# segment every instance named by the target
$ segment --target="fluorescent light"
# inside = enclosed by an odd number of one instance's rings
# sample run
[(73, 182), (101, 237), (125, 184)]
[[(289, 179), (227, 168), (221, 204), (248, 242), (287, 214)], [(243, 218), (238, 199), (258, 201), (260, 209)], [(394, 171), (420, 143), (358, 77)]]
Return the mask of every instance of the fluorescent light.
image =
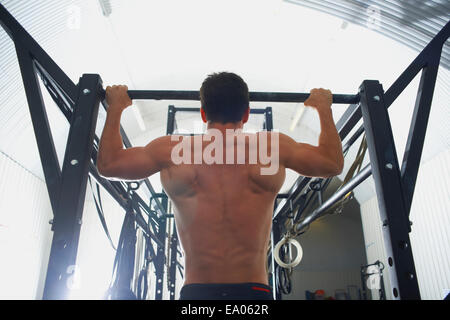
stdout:
[(304, 105), (302, 105), (298, 107), (296, 113), (289, 129), (290, 132), (293, 132), (295, 128), (300, 120), (306, 108)]
[(135, 104), (131, 109), (133, 110), (134, 115), (141, 130), (144, 131), (146, 130), (146, 127), (142, 116), (139, 109)]
[(109, 0), (99, 0), (99, 3), (102, 10), (102, 14), (106, 17), (108, 17), (112, 12), (112, 8), (111, 4)]

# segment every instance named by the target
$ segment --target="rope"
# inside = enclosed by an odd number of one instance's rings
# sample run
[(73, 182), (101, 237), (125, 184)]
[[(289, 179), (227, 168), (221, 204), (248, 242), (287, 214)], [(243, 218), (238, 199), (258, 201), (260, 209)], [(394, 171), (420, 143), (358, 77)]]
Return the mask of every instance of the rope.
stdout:
[(134, 219), (131, 203), (125, 215), (124, 220), (120, 234), (118, 244), (114, 261), (112, 274), (110, 286), (107, 291), (105, 295), (105, 299), (109, 300), (109, 299), (113, 298), (113, 291), (117, 286), (117, 282), (118, 278), (117, 273), (117, 269), (121, 258), (121, 254), (124, 246), (124, 238), (126, 230), (129, 224), (130, 219), (134, 220)]
[[(122, 252), (126, 244), (125, 241), (125, 233), (128, 232), (127, 228), (135, 228), (135, 212), (133, 207), (132, 192), (136, 191), (140, 187), (139, 183), (137, 183), (137, 186), (133, 186), (132, 183), (127, 183), (127, 208), (120, 234), (118, 244), (114, 261), (111, 281), (110, 286), (107, 291), (105, 295), (105, 299), (115, 298), (114, 292), (118, 287), (118, 280), (117, 270), (121, 260), (122, 256)], [(135, 294), (130, 291), (130, 294)]]
[[(142, 268), (139, 274), (138, 279), (137, 296), (139, 300), (146, 300), (148, 292), (148, 288), (149, 284), (148, 275), (150, 268), (152, 262), (154, 258), (154, 253), (150, 252), (151, 244), (151, 239), (148, 237), (144, 237), (145, 242), (144, 257), (144, 263)], [(143, 287), (142, 289), (142, 285), (143, 283)]]
[[(355, 159), (347, 173), (342, 183), (339, 187), (338, 190), (340, 189), (350, 181), (356, 173), (360, 172), (363, 160), (365, 156), (367, 149), (367, 143), (365, 134), (364, 134)], [(322, 215), (331, 214), (342, 213), (345, 202), (346, 204), (350, 200), (352, 195), (353, 195), (353, 191), (348, 192), (342, 199), (337, 202), (323, 213)], [(303, 221), (297, 221), (293, 227), (290, 231), (295, 237), (300, 235), (304, 233), (308, 229), (298, 230), (297, 232), (293, 231), (297, 229), (297, 226)], [(309, 229), (309, 223), (307, 227)]]
[(286, 269), (281, 267), (277, 267), (277, 272), (276, 276), (278, 280), (277, 282), (279, 291), (286, 295), (290, 294), (292, 289), (292, 277), (293, 269)]
[(100, 220), (103, 228), (111, 245), (114, 250), (117, 250), (113, 242), (108, 229), (104, 215), (104, 213), (101, 200), (100, 192), (100, 188), (98, 183), (96, 183), (97, 193), (98, 200), (96, 199), (93, 188), (90, 176), (88, 176), (88, 179), (94, 201), (97, 211)]
[[(338, 189), (339, 190), (345, 185), (354, 177), (355, 173), (359, 173), (367, 150), (367, 144), (366, 135), (364, 134), (356, 156), (355, 160), (348, 171), (341, 185)], [(353, 191), (350, 191), (340, 200), (327, 210), (326, 209), (325, 214), (329, 214), (342, 213), (344, 204), (350, 200), (352, 195), (353, 195)]]

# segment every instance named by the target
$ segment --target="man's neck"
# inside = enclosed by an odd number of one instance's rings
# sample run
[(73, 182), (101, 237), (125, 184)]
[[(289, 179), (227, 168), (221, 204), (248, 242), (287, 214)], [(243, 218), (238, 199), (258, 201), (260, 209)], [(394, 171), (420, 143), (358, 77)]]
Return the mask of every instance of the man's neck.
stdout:
[(207, 126), (207, 130), (211, 129), (215, 129), (219, 130), (223, 133), (225, 134), (227, 129), (238, 130), (238, 129), (242, 130), (243, 129), (243, 125), (242, 121), (238, 121), (240, 122), (230, 123), (225, 123), (212, 122), (208, 122)]

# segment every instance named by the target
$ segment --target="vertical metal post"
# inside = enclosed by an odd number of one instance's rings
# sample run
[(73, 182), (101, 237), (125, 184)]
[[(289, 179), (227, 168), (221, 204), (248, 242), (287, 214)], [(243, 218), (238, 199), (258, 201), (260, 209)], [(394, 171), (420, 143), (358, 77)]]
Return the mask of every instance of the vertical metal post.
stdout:
[(266, 107), (265, 110), (264, 117), (265, 115), (264, 129), (268, 131), (272, 131), (273, 129), (273, 122), (272, 111), (272, 107)]
[(43, 299), (67, 299), (68, 289), (72, 275), (76, 270), (76, 258), (84, 204), (88, 172), (93, 146), (93, 142), (100, 98), (99, 92), (102, 86), (101, 76), (94, 74), (85, 74), (80, 79), (78, 87), (78, 95), (73, 114), (67, 143), (62, 173), (62, 179), (57, 209), (54, 220), (54, 232), (49, 261)]
[[(168, 282), (168, 288), (170, 297), (170, 301), (175, 299), (176, 275), (177, 255), (178, 239), (175, 221), (171, 221), (174, 222), (170, 224), (171, 232), (171, 238), (169, 239), (170, 253), (170, 261), (165, 262), (169, 264), (168, 277), (169, 281)], [(166, 134), (169, 135), (173, 134), (175, 127), (175, 116), (176, 110), (174, 106), (170, 104), (168, 111)]]
[(277, 276), (277, 269), (280, 268), (280, 267), (275, 260), (274, 255), (274, 249), (276, 245), (281, 239), (281, 235), (280, 228), (278, 224), (278, 219), (274, 219), (272, 225), (271, 244), (271, 248), (272, 256), (271, 254), (272, 276), (272, 286), (273, 296), (275, 300), (281, 300), (282, 298), (281, 294), (278, 289), (278, 282), (279, 280)]
[[(281, 294), (278, 289), (278, 285), (277, 270), (279, 267), (274, 258), (273, 254), (275, 246), (281, 239), (280, 229), (278, 224), (278, 220), (276, 219), (272, 222), (271, 245), (271, 250), (272, 254), (271, 255), (272, 277), (272, 284), (273, 296), (275, 300), (281, 300)], [(264, 120), (264, 129), (268, 131), (273, 131), (273, 126), (272, 107), (266, 107), (264, 114), (265, 119)], [(277, 204), (277, 199), (276, 198), (274, 208)]]
[(176, 110), (174, 106), (173, 105), (169, 105), (168, 110), (167, 122), (166, 135), (172, 135), (175, 129), (175, 116)]
[[(165, 246), (167, 234), (166, 235), (167, 217), (162, 217), (159, 224), (158, 229), (157, 236), (162, 245), (157, 247), (156, 257), (154, 262), (156, 278), (155, 295), (155, 300), (162, 300), (163, 294), (164, 273), (165, 269), (164, 269), (166, 261), (165, 252)], [(161, 202), (165, 212), (167, 212), (168, 206), (168, 198), (163, 198)]]
[(388, 258), (388, 270), (390, 274), (391, 288), (394, 299), (420, 299), (420, 295), (408, 231), (409, 220), (405, 209), (399, 166), (389, 117), (384, 100), (384, 91), (379, 81), (365, 80), (360, 87), (361, 106), (371, 163), (372, 173), (375, 183), (380, 213), (383, 225), (383, 236)]
[(367, 292), (368, 290), (366, 282), (365, 271), (366, 266), (361, 266), (360, 270), (361, 284), (362, 294), (363, 300), (367, 300)]
[(172, 218), (171, 229), (171, 239), (169, 239), (170, 253), (170, 261), (165, 262), (170, 264), (169, 265), (169, 272), (168, 276), (169, 280), (168, 285), (169, 290), (170, 300), (174, 300), (175, 298), (176, 273), (177, 259), (177, 253), (178, 239), (175, 221)]

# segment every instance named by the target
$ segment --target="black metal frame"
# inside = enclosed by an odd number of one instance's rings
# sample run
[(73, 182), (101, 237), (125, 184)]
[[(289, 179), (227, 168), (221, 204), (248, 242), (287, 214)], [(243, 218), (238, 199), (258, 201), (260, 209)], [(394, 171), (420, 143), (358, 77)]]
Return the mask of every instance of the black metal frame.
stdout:
[[(165, 245), (167, 210), (167, 197), (160, 200), (148, 179), (142, 180), (154, 203), (153, 208), (124, 183), (103, 179), (96, 170), (96, 158), (99, 138), (94, 134), (99, 104), (106, 108), (100, 75), (84, 74), (76, 86), (70, 79), (8, 11), (0, 4), (0, 24), (14, 42), (18, 58), (45, 178), (54, 216), (52, 229), (54, 233), (44, 293), (45, 299), (65, 299), (68, 293), (66, 282), (75, 263), (88, 173), (128, 212), (131, 208), (136, 223), (150, 242), (154, 241), (158, 248), (154, 264), (160, 271), (166, 262), (164, 258)], [(362, 132), (366, 132), (372, 167), (364, 169), (349, 182), (347, 188), (353, 188), (372, 173), (375, 181), (388, 251), (390, 272), (394, 297), (398, 299), (416, 299), (420, 298), (408, 234), (410, 227), (408, 218), (414, 191), (442, 48), (450, 33), (450, 24), (448, 22), (385, 93), (377, 81), (364, 81), (357, 95), (333, 95), (333, 103), (351, 104), (336, 125), (342, 141), (362, 117), (365, 122), (343, 147), (348, 149)], [(400, 170), (397, 159), (387, 109), (421, 70), (423, 70), (404, 157)], [(70, 129), (62, 171), (60, 169), (40, 89), (38, 75), (61, 111), (70, 123)], [(273, 224), (280, 229), (272, 235), (272, 242), (276, 243), (281, 236), (283, 223), (292, 205), (297, 205), (302, 198), (301, 193), (312, 180), (306, 177), (299, 177), (288, 193), (277, 198), (279, 202), (274, 211)], [(130, 90), (129, 94), (132, 99), (200, 100), (198, 91), (166, 91)], [(281, 102), (304, 102), (310, 94), (303, 93), (272, 93), (250, 92), (250, 101)], [(340, 194), (336, 194), (333, 199), (325, 202), (303, 221), (304, 226), (314, 221), (323, 212), (325, 207), (340, 199)], [(264, 127), (269, 131), (272, 127), (272, 112), (269, 106), (264, 110), (265, 118)], [(124, 145), (128, 148), (131, 144), (125, 132), (121, 129)], [(132, 277), (129, 267), (119, 273)], [(174, 124), (167, 127), (169, 135), (175, 129)], [(173, 116), (178, 109), (172, 106), (172, 111)], [(173, 250), (176, 246), (173, 240), (170, 244)], [(176, 263), (170, 263), (171, 267), (175, 268)], [(277, 286), (273, 282), (274, 292)], [(142, 215), (144, 211), (147, 221)]]

